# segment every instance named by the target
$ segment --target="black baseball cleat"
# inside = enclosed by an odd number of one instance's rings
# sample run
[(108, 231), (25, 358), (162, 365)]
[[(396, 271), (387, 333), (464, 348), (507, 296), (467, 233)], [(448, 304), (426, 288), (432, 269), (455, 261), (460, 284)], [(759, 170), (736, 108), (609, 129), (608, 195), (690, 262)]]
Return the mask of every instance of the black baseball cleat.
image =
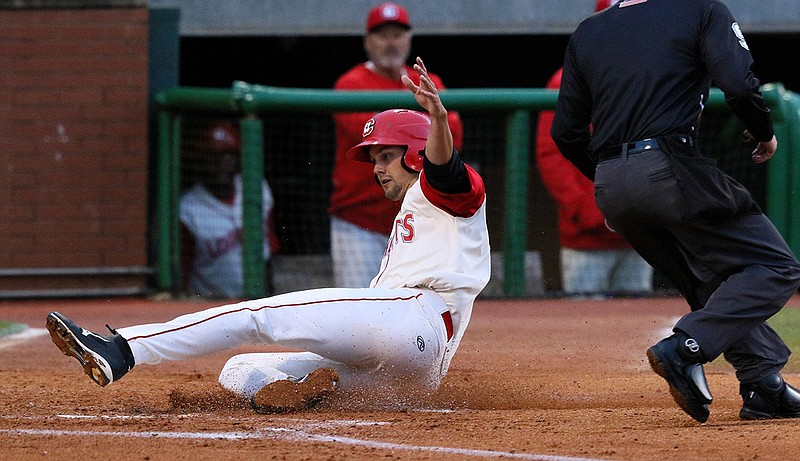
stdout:
[[(708, 406), (713, 399), (707, 384), (699, 353), (699, 347), (695, 341), (684, 334), (675, 334), (662, 340), (648, 349), (647, 355), (651, 368), (659, 375), (666, 380), (669, 385), (671, 395), (680, 408), (697, 421), (702, 423), (706, 422), (710, 414)], [(693, 363), (692, 358), (683, 355), (697, 354), (698, 363)], [(679, 347), (687, 349), (682, 356), (679, 352)]]
[(754, 420), (780, 418), (800, 418), (800, 390), (784, 382), (780, 373), (773, 373), (755, 383), (740, 385), (740, 393), (744, 402), (739, 415), (742, 420)]
[(94, 381), (101, 386), (105, 386), (119, 379), (132, 369), (135, 363), (133, 355), (126, 340), (106, 324), (112, 335), (100, 335), (80, 327), (63, 315), (57, 312), (52, 312), (47, 317), (46, 327), (50, 333), (53, 343), (66, 355), (76, 358), (80, 363), (85, 373)]

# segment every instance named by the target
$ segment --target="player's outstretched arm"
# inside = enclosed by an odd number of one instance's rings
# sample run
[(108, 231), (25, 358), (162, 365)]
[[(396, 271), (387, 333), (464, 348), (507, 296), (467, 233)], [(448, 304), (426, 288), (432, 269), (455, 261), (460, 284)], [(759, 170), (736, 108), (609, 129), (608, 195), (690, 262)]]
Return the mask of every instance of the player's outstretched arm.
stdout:
[(417, 56), (414, 68), (420, 75), (420, 84), (416, 85), (410, 78), (404, 75), (402, 80), (407, 89), (413, 93), (416, 100), (428, 113), (431, 119), (431, 128), (426, 145), (426, 158), (431, 162), (438, 165), (443, 165), (449, 162), (453, 151), (453, 138), (448, 124), (447, 111), (440, 100), (437, 88), (428, 76), (428, 72), (421, 58)]

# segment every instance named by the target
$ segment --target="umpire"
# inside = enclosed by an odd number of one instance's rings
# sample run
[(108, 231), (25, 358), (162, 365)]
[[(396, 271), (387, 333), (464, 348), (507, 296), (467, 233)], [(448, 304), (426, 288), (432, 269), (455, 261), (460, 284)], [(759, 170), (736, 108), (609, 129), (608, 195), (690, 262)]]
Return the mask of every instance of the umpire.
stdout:
[(723, 91), (732, 110), (746, 125), (745, 138), (756, 143), (751, 159), (758, 164), (767, 161), (776, 152), (777, 144), (770, 118), (751, 67), (753, 62), (746, 40), (728, 8), (718, 0), (625, 0), (583, 21), (571, 37), (565, 54), (563, 78), (551, 134), (562, 153), (595, 183), (595, 199), (609, 226), (624, 236), (642, 256), (678, 288), (692, 309), (672, 328), (674, 333), (646, 351), (652, 369), (667, 381), (673, 398), (686, 413), (699, 422), (707, 421), (712, 398), (701, 366), (722, 354), (735, 368), (743, 401), (740, 419), (800, 418), (800, 391), (785, 383), (780, 373), (791, 352), (766, 320), (779, 311), (800, 286), (800, 265), (779, 233), (743, 186), (717, 168), (715, 160), (702, 155), (695, 144), (698, 124), (712, 82)]

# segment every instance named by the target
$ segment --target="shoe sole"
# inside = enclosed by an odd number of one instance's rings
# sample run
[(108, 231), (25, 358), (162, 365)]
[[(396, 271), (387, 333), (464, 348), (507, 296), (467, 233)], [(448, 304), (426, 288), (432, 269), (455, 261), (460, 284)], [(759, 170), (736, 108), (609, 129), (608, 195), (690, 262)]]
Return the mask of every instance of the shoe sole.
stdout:
[(770, 413), (756, 410), (742, 406), (738, 417), (742, 420), (758, 420), (781, 419), (787, 419), (800, 418), (800, 412), (784, 412)]
[(775, 415), (768, 413), (755, 411), (742, 408), (739, 414), (739, 418), (742, 420), (763, 420), (770, 419), (781, 418), (781, 416)]
[(800, 418), (800, 413), (773, 414), (751, 410), (745, 409), (743, 408), (738, 415), (741, 420), (759, 420), (782, 419), (789, 419)]
[[(672, 381), (673, 371), (660, 356), (660, 354), (656, 348), (652, 347), (647, 350), (647, 357), (652, 370), (668, 382), (671, 395), (680, 408), (692, 418), (701, 423), (706, 423), (710, 413), (705, 405), (701, 405), (696, 399), (686, 395), (675, 386)], [(686, 392), (691, 392), (688, 388)]]
[(59, 317), (51, 315), (47, 317), (46, 326), (53, 342), (65, 355), (73, 357), (80, 363), (85, 373), (95, 382), (101, 386), (106, 386), (111, 382), (98, 359), (104, 362), (103, 359), (95, 354), (78, 340), (78, 339)]
[(303, 410), (312, 408), (320, 403), (337, 388), (339, 376), (332, 368), (321, 368), (311, 372), (302, 382), (295, 382), (287, 380), (276, 381), (267, 385), (256, 393), (251, 400), (251, 406), (257, 413), (268, 414), (279, 414)]

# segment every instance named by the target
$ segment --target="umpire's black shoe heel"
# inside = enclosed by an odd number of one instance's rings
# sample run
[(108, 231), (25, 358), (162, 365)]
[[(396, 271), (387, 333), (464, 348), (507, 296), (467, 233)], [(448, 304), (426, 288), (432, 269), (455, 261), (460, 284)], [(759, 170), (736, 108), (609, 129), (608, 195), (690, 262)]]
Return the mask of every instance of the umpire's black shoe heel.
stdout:
[(109, 327), (111, 335), (98, 335), (79, 326), (62, 314), (53, 311), (47, 317), (46, 325), (54, 344), (66, 355), (73, 357), (78, 360), (87, 375), (99, 385), (104, 386), (119, 379), (132, 369), (135, 363), (133, 355), (126, 340)]
[(740, 385), (740, 391), (743, 401), (743, 405), (739, 415), (742, 420), (750, 420), (781, 418), (795, 418), (800, 417), (800, 391), (792, 386), (785, 383), (780, 373), (774, 373), (755, 383)]
[[(662, 340), (648, 349), (647, 355), (651, 368), (669, 383), (670, 392), (676, 403), (691, 417), (701, 423), (706, 422), (710, 414), (708, 406), (713, 399), (708, 387), (702, 365), (703, 360), (696, 342), (684, 334), (678, 333)], [(686, 349), (683, 354), (679, 353), (679, 348)]]

